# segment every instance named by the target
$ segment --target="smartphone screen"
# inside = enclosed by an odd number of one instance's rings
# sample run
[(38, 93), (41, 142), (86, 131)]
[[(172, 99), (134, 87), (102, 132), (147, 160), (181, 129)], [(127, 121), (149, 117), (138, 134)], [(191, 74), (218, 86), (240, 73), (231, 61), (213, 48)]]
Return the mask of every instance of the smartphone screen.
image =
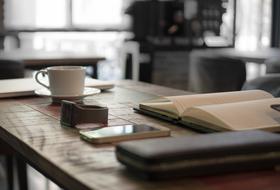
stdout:
[(121, 126), (116, 126), (106, 127), (99, 129), (91, 131), (81, 132), (81, 135), (83, 135), (87, 137), (88, 138), (100, 138), (107, 137), (120, 136), (138, 133), (148, 132), (155, 131), (159, 131), (159, 129), (150, 126), (144, 125), (125, 125)]

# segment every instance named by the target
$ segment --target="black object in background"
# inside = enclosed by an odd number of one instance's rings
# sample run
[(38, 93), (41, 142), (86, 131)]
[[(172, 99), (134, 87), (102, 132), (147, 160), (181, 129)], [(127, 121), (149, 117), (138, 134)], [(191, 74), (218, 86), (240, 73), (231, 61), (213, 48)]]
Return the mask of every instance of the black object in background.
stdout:
[(278, 0), (273, 0), (272, 3), (272, 17), (271, 34), (271, 47), (280, 47), (280, 34), (279, 36), (280, 30), (280, 1)]
[(146, 41), (148, 36), (157, 37), (166, 37), (170, 36), (187, 37), (202, 37), (205, 31), (212, 32), (216, 35), (220, 35), (220, 27), (223, 21), (222, 20), (223, 15), (226, 11), (223, 4), (228, 1), (222, 0), (213, 0), (209, 1), (201, 0), (195, 0), (196, 6), (195, 6), (188, 9), (195, 13), (190, 17), (192, 18), (187, 18), (188, 13), (184, 13), (189, 10), (184, 8), (187, 6), (191, 6), (191, 4), (184, 4), (187, 2), (181, 1), (164, 1), (154, 0), (152, 1), (148, 0), (144, 1), (143, 0), (139, 1), (136, 1), (125, 11), (132, 16), (132, 30), (135, 36), (133, 40), (140, 41)]

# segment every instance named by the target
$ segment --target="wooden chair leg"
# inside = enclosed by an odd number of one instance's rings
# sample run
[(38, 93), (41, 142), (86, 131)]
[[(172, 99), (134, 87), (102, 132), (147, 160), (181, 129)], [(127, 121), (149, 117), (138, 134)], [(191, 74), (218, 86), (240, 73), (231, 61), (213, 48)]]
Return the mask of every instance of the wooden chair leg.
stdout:
[(98, 65), (96, 64), (92, 66), (93, 71), (92, 76), (93, 78), (98, 79)]
[(8, 190), (14, 190), (13, 169), (13, 156), (11, 155), (6, 155), (5, 158), (6, 166), (6, 170), (7, 180)]
[(27, 175), (27, 165), (22, 159), (17, 157), (16, 160), (17, 173), (18, 177), (19, 190), (28, 190)]

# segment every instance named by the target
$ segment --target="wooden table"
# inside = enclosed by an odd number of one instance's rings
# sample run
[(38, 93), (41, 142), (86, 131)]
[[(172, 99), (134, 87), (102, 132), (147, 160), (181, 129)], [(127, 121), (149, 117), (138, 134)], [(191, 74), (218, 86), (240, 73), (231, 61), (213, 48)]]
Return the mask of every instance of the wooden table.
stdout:
[(274, 58), (279, 58), (280, 60), (280, 49), (278, 48), (269, 48), (259, 49), (252, 51), (247, 51), (237, 50), (233, 48), (222, 48), (224, 49), (220, 49), (214, 50), (221, 53), (219, 54), (226, 56), (243, 60), (245, 62), (253, 62), (259, 64), (264, 64), (264, 63), (267, 59)]
[[(225, 189), (229, 190), (244, 189), (279, 189), (280, 185), (280, 173), (275, 171), (264, 171), (244, 173), (231, 174), (216, 176), (185, 178), (153, 182), (141, 180), (131, 174), (116, 160), (114, 152), (114, 145), (92, 145), (80, 139), (76, 130), (62, 128), (59, 123), (60, 107), (52, 104), (50, 99), (38, 97), (28, 97), (30, 98), (7, 99), (0, 100), (0, 138), (10, 145), (31, 165), (62, 187), (66, 189), (81, 190), (97, 189), (108, 190), (131, 189), (135, 190), (142, 189), (165, 190), (169, 189), (178, 190), (184, 189), (215, 190)], [(85, 101), (94, 103), (95, 102), (106, 104), (109, 108), (109, 125), (116, 125), (136, 123), (137, 124), (144, 123), (152, 125), (159, 128), (166, 127), (172, 130), (172, 136), (196, 135), (196, 132), (156, 119), (136, 113), (131, 108), (139, 102), (156, 97), (156, 95), (175, 95), (188, 94), (188, 92), (137, 82), (127, 81), (119, 81), (113, 90), (89, 97)]]
[(1, 51), (0, 52), (0, 59), (6, 59), (19, 60), (23, 61), (24, 64), (26, 68), (36, 69), (40, 69), (51, 66), (66, 65), (72, 65), (89, 66), (93, 67), (93, 72), (94, 70), (93, 77), (97, 79), (97, 69), (98, 71), (97, 63), (102, 60), (105, 60), (105, 57), (103, 56), (92, 53), (69, 52), (61, 51), (43, 51), (31, 50), (15, 49), (17, 50)]
[(206, 53), (224, 56), (242, 60), (245, 62), (253, 62), (259, 64), (264, 64), (265, 60), (272, 58), (279, 58), (280, 60), (280, 49), (278, 48), (267, 48), (254, 50), (252, 51), (238, 50), (234, 48), (219, 48), (215, 49), (210, 49), (196, 50), (193, 52), (202, 53), (202, 54)]
[(246, 63), (254, 63), (256, 68), (257, 76), (259, 76), (263, 75), (263, 71), (265, 70), (265, 61), (272, 58), (276, 58), (280, 60), (280, 49), (278, 48), (266, 48), (254, 50), (252, 51), (238, 50), (234, 48), (217, 48), (213, 49), (208, 49), (196, 50), (191, 53), (203, 55), (204, 54), (215, 55), (232, 58), (235, 59), (239, 59), (245, 62)]

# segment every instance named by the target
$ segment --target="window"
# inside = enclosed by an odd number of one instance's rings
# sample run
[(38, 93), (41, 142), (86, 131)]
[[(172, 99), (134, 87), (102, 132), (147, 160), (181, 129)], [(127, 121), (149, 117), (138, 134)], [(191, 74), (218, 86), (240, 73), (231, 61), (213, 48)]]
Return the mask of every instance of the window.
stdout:
[(123, 13), (123, 9), (124, 5), (123, 0), (101, 0), (103, 1), (97, 0), (73, 0), (73, 6), (72, 4), (73, 9), (72, 16), (72, 21), (74, 26), (87, 27), (93, 27), (120, 26), (123, 24), (124, 18)]
[(128, 0), (58, 0), (5, 0), (4, 6), (5, 12), (5, 27), (10, 29), (43, 28), (102, 28), (123, 28), (128, 22), (124, 14), (124, 10), (127, 6), (129, 2)]
[(65, 0), (5, 0), (4, 5), (4, 18), (5, 18), (4, 22), (6, 28), (18, 29), (23, 28), (61, 28), (66, 26), (67, 17), (66, 13), (66, 9), (67, 1)]
[(270, 44), (271, 20), (271, 7), (272, 3), (271, 0), (237, 0), (237, 17), (236, 40), (236, 48), (242, 50), (254, 50), (258, 48), (268, 47)]

